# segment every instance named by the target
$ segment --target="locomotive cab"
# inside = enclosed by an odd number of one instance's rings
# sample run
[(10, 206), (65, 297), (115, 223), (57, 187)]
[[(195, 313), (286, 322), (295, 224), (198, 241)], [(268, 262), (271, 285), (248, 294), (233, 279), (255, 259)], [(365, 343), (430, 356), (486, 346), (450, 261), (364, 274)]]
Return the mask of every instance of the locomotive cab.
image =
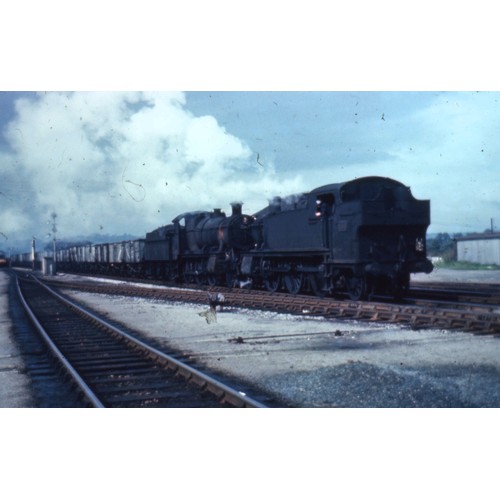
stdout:
[(332, 215), (334, 209), (335, 203), (335, 197), (333, 193), (328, 193), (324, 194), (318, 195), (317, 194), (315, 204), (315, 217), (321, 218), (322, 217), (328, 217)]

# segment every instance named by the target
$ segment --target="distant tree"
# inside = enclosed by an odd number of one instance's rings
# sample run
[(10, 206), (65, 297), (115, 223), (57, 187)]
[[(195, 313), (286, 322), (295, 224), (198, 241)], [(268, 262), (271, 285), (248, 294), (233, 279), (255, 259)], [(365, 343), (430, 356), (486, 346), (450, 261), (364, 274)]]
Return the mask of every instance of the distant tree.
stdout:
[(427, 241), (427, 251), (429, 255), (435, 256), (439, 256), (444, 257), (450, 250), (453, 251), (453, 245), (454, 247), (453, 238), (447, 233), (438, 233), (435, 237)]

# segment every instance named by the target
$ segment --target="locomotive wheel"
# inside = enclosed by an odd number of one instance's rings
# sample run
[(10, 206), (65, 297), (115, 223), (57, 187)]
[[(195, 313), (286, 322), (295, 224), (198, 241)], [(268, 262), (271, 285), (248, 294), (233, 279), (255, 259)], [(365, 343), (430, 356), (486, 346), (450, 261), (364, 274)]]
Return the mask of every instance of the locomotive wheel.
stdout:
[(201, 285), (203, 285), (207, 283), (206, 276), (205, 274), (195, 274), (195, 280), (196, 284)]
[(409, 274), (402, 274), (404, 275), (399, 275), (393, 278), (391, 282), (391, 293), (396, 300), (403, 298), (407, 293), (409, 289), (410, 279)]
[(225, 286), (227, 286), (229, 288), (234, 288), (235, 284), (235, 277), (236, 279), (234, 272), (230, 271), (226, 272), (226, 281)]
[(219, 277), (217, 275), (213, 274), (208, 274), (207, 277), (208, 284), (211, 286), (215, 286), (220, 285), (221, 281)]
[(267, 291), (271, 292), (275, 292), (280, 288), (281, 282), (281, 275), (277, 273), (272, 273), (267, 276), (264, 280), (264, 284)]
[(366, 296), (366, 281), (364, 277), (359, 277), (354, 276), (347, 278), (347, 288), (350, 299), (354, 301), (363, 300)]
[(325, 282), (325, 278), (324, 277), (317, 274), (310, 274), (309, 278), (310, 288), (313, 293), (318, 297), (322, 298), (325, 297), (326, 293), (324, 289)]
[(184, 282), (190, 284), (191, 284), (195, 283), (194, 264), (190, 262), (186, 262), (184, 265), (183, 274)]
[(302, 281), (303, 281), (301, 273), (292, 273), (290, 274), (286, 274), (283, 278), (285, 287), (289, 293), (294, 295), (299, 292), (302, 286)]

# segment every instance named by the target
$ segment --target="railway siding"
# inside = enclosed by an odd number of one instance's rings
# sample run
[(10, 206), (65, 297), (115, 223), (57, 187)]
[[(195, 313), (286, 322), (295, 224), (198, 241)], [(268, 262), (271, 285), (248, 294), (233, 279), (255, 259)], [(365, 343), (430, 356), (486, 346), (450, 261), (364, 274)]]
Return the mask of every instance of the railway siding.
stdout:
[(141, 297), (148, 297), (152, 299), (182, 301), (205, 304), (209, 303), (209, 294), (223, 293), (225, 306), (243, 307), (314, 316), (372, 321), (395, 322), (409, 325), (414, 328), (434, 327), (465, 330), (480, 334), (500, 335), (500, 313), (492, 312), (492, 308), (480, 308), (477, 303), (468, 305), (460, 301), (457, 305), (428, 302), (408, 305), (389, 302), (361, 302), (304, 296), (295, 296), (287, 294), (275, 294), (268, 292), (234, 289), (212, 288), (212, 291), (162, 287), (148, 288), (126, 284), (96, 283), (97, 284), (60, 282), (60, 286), (79, 289), (83, 291)]
[[(337, 317), (325, 319), (313, 314), (283, 314), (276, 311), (229, 307), (229, 294), (221, 312), (217, 309), (217, 322), (208, 323), (198, 314), (208, 309), (206, 292), (195, 291), (200, 302), (183, 303), (169, 299), (112, 295), (83, 292), (66, 288), (65, 293), (76, 296), (111, 319), (125, 323), (149, 336), (165, 349), (175, 348), (183, 351), (187, 359), (193, 359), (218, 374), (240, 378), (282, 398), (292, 406), (329, 407), (500, 407), (500, 341), (492, 336), (477, 336), (467, 332), (408, 324), (404, 325), (384, 320), (378, 305), (371, 303), (372, 314), (379, 314), (380, 322), (369, 322)], [(235, 291), (234, 294), (244, 295), (245, 291)], [(301, 297), (293, 297), (293, 301), (300, 301)]]

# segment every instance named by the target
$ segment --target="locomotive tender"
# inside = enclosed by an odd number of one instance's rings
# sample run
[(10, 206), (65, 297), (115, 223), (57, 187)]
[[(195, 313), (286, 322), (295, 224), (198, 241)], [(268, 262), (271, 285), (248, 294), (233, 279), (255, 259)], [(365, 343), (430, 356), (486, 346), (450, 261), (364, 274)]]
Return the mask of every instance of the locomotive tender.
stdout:
[(352, 300), (362, 300), (374, 293), (389, 293), (398, 297), (407, 290), (411, 273), (430, 273), (434, 267), (426, 257), (426, 231), (430, 223), (430, 201), (416, 200), (408, 187), (393, 179), (372, 176), (320, 187), (309, 192), (283, 198), (275, 197), (267, 207), (252, 215), (242, 214), (242, 203), (232, 203), (232, 214), (228, 216), (219, 209), (182, 213), (169, 224), (146, 234), (145, 239), (116, 243), (90, 245), (57, 251), (56, 260), (60, 271), (87, 271), (144, 276), (190, 283), (233, 286), (237, 283), (264, 288), (272, 292), (284, 289), (293, 294), (303, 291), (311, 291), (321, 296), (334, 293), (347, 293)]

